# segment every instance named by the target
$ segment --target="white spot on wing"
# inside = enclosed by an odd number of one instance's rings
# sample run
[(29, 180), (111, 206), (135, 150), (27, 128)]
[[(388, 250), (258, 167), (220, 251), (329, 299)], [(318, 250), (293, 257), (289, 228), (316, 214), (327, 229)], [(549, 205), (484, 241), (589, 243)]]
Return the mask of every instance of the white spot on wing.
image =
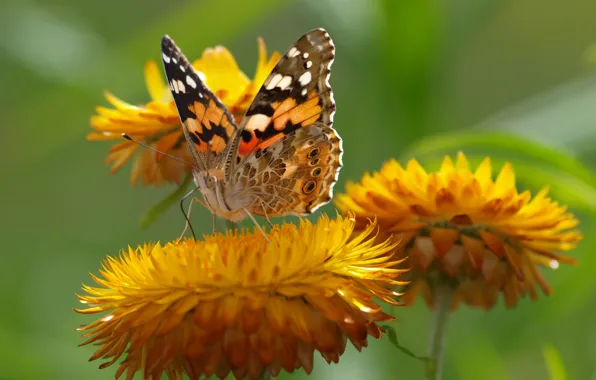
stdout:
[(339, 177), (339, 171), (342, 166), (343, 166), (342, 157), (343, 159), (343, 141), (340, 136), (336, 134), (339, 140), (339, 147), (340, 153), (338, 157), (338, 161), (340, 166), (340, 168), (338, 168), (336, 172), (335, 179), (337, 181)]
[(307, 92), (307, 88), (303, 88), (301, 92), (302, 97), (303, 96), (306, 96)]
[(296, 47), (292, 47), (287, 53), (288, 57), (294, 57), (300, 54), (300, 52)]
[(265, 130), (269, 123), (271, 119), (267, 116), (263, 114), (255, 114), (251, 116), (250, 116), (246, 124), (246, 129), (251, 130), (256, 130), (265, 131)]
[(177, 64), (178, 62), (176, 58), (172, 58), (173, 63)]
[(184, 93), (185, 93), (185, 86), (182, 81), (178, 80), (178, 86), (179, 92)]
[(265, 88), (268, 90), (272, 90), (279, 82), (282, 78), (282, 75), (278, 73), (276, 74), (268, 80)]
[(185, 72), (186, 71), (183, 65), (179, 65), (180, 70), (183, 72)]
[(179, 91), (177, 84), (177, 81), (176, 80), (172, 80), (171, 83), (172, 88), (175, 93), (178, 93)]
[(300, 84), (303, 86), (307, 85), (311, 81), (312, 77), (310, 72), (307, 71), (300, 76), (299, 79)]
[(283, 78), (279, 83), (277, 87), (278, 87), (283, 90), (287, 89), (292, 83), (292, 77), (290, 76), (284, 76)]
[(171, 58), (169, 56), (162, 52), (162, 55), (163, 59), (166, 63), (170, 63), (171, 62)]
[(304, 59), (308, 58), (309, 57), (309, 53), (308, 52), (304, 52), (306, 53), (302, 53), (304, 54), (302, 55)]
[(331, 67), (334, 61), (334, 58), (331, 58), (328, 63), (327, 65), (327, 69), (328, 71), (324, 82), (326, 86), (326, 87), (330, 88), (331, 87), (329, 82)]
[(312, 67), (312, 61), (307, 61), (306, 64), (306, 68), (308, 69)]
[(188, 75), (186, 77), (186, 81), (188, 85), (195, 89), (197, 88), (197, 85), (195, 81)]
[[(334, 119), (335, 111), (336, 113), (335, 108), (333, 110), (329, 112), (329, 119), (330, 125), (333, 123)], [(330, 104), (335, 104), (334, 96), (332, 90), (330, 93), (329, 91)]]

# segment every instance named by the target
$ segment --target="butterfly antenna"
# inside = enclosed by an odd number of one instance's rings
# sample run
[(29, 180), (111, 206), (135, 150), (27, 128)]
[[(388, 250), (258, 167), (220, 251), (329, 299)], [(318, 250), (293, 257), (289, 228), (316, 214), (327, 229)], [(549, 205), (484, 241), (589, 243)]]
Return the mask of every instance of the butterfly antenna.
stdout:
[(168, 157), (185, 164), (191, 167), (196, 168), (193, 164), (181, 159), (177, 157), (161, 151), (157, 149), (147, 145), (137, 140), (136, 140), (129, 135), (125, 133), (122, 133), (122, 137), (139, 145), (150, 150)]

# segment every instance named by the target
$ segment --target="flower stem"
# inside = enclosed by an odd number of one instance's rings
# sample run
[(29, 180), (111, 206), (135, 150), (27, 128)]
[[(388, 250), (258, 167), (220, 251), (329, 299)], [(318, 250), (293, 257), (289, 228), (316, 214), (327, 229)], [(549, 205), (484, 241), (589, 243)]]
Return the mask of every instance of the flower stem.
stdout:
[(440, 380), (442, 377), (442, 369), (445, 337), (445, 333), (453, 297), (454, 289), (448, 284), (439, 284), (436, 289), (435, 297), (436, 303), (432, 323), (428, 354), (429, 360), (426, 375), (426, 380)]

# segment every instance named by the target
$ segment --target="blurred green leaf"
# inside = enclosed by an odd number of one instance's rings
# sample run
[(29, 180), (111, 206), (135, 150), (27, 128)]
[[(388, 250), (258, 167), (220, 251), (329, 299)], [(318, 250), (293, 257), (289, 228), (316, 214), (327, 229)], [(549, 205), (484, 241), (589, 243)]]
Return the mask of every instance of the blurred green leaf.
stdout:
[(423, 79), (427, 81), (428, 70), (433, 64), (436, 55), (442, 14), (438, 5), (434, 0), (427, 0), (398, 2), (390, 0), (381, 0), (380, 3), (383, 10), (381, 14), (384, 19), (384, 38), (386, 49), (385, 53), (389, 60), (390, 70), (395, 77), (406, 79), (405, 74), (409, 73), (422, 75), (416, 81)]
[[(467, 342), (457, 348), (456, 353), (448, 349), (453, 346), (453, 340), (448, 342), (447, 361), (445, 364), (445, 370), (452, 366), (456, 368), (457, 376), (451, 377), (460, 380), (477, 380), (481, 377), (484, 380), (520, 379), (524, 376), (518, 376), (510, 370), (511, 360), (516, 355), (508, 356), (508, 352), (503, 352), (497, 349), (495, 340), (487, 335), (487, 330), (492, 330), (496, 327), (486, 320), (490, 318), (482, 318), (482, 322), (484, 326), (490, 326), (483, 330), (478, 330), (470, 329), (470, 321), (462, 317), (462, 313), (458, 312), (451, 321), (450, 330), (456, 325), (459, 333), (456, 340)], [(499, 311), (492, 310), (489, 314), (498, 313)], [(521, 366), (523, 372), (524, 366)]]
[(553, 344), (545, 344), (543, 347), (543, 354), (544, 358), (549, 374), (549, 380), (566, 380), (567, 376), (565, 366), (558, 350)]
[(446, 21), (445, 33), (447, 41), (447, 45), (454, 46), (459, 46), (466, 41), (472, 38), (477, 34), (478, 28), (481, 28), (487, 20), (491, 18), (500, 8), (506, 6), (506, 3), (490, 0), (477, 0), (466, 2), (451, 2), (448, 4), (450, 17)]
[(444, 15), (438, 2), (430, 0), (406, 1), (380, 0), (382, 33), (380, 37), (383, 57), (381, 64), (384, 68), (383, 80), (392, 95), (387, 100), (389, 108), (400, 107), (394, 116), (400, 119), (398, 123), (409, 126), (400, 132), (400, 140), (412, 141), (423, 130), (429, 128), (434, 124), (429, 120), (435, 115), (430, 110), (435, 91), (440, 85), (443, 77), (437, 68), (441, 61), (440, 56), (443, 37)]
[(572, 156), (566, 153), (510, 134), (496, 133), (455, 133), (457, 134), (441, 135), (421, 139), (402, 154), (402, 160), (414, 158), (428, 165), (439, 165), (443, 155), (452, 154), (457, 151), (464, 151), (470, 163), (479, 162), (486, 156), (490, 156), (492, 164), (501, 166), (506, 162), (512, 162), (518, 179), (529, 187), (540, 188), (548, 185), (552, 194), (556, 194), (558, 200), (563, 201), (573, 206), (596, 212), (596, 174)]
[(192, 174), (187, 174), (180, 186), (173, 192), (150, 209), (143, 217), (140, 224), (143, 229), (148, 227), (155, 221), (164, 213), (175, 203), (179, 202), (185, 194), (189, 185), (192, 181)]
[(584, 58), (586, 62), (588, 65), (596, 67), (596, 44), (593, 44), (590, 46), (586, 50), (584, 54)]
[(566, 81), (554, 87), (508, 106), (499, 110), (494, 110), (492, 115), (482, 115), (483, 120), (474, 127), (475, 130), (494, 131), (498, 130), (503, 133), (512, 133), (523, 137), (535, 139), (549, 145), (563, 147), (574, 150), (575, 154), (593, 151), (593, 142), (596, 137), (596, 113), (593, 108), (596, 103), (596, 72), (590, 75), (586, 75)]

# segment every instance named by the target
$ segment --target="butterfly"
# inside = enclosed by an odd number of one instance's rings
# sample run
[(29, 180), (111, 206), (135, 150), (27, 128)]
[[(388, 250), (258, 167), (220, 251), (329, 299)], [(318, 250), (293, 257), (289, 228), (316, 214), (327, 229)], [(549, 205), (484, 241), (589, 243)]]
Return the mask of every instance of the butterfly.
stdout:
[(161, 43), (163, 61), (168, 84), (177, 108), (192, 158), (194, 180), (205, 201), (201, 203), (215, 215), (233, 221), (239, 221), (249, 216), (260, 230), (253, 215), (264, 216), (271, 225), (268, 218), (289, 215), (308, 215), (331, 200), (333, 186), (337, 181), (342, 162), (342, 140), (332, 126), (336, 107), (329, 81), (330, 71), (335, 54), (333, 41), (324, 29), (315, 29), (302, 36), (281, 58), (261, 87), (238, 125), (232, 114), (205, 84), (201, 77), (169, 36), (164, 36)]

